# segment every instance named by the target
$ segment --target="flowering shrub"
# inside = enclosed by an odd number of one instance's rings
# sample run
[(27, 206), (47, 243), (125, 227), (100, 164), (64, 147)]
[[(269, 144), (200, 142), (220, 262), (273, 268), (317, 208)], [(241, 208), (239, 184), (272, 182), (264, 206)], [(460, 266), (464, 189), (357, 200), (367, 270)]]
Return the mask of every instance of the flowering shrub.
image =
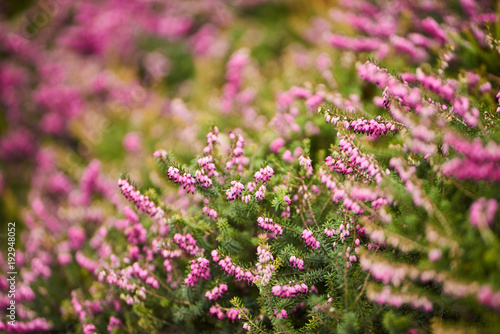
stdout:
[[(12, 331), (145, 332), (358, 333), (495, 332), (500, 330), (500, 230), (498, 209), (500, 172), (499, 89), (500, 83), (498, 19), (489, 1), (418, 2), (345, 0), (342, 8), (325, 8), (323, 2), (302, 3), (236, 3), (236, 11), (221, 3), (201, 2), (200, 6), (175, 1), (167, 6), (133, 1), (125, 7), (114, 1), (69, 5), (51, 13), (54, 24), (40, 31), (39, 42), (1, 33), (2, 54), (10, 55), (0, 67), (2, 103), (9, 126), (0, 136), (0, 157), (9, 164), (1, 169), (0, 187), (7, 218), (23, 221), (16, 246), (18, 327), (9, 326), (6, 312), (1, 314), (0, 330)], [(4, 311), (10, 303), (5, 273), (0, 281), (0, 304)], [(84, 134), (98, 123), (100, 139), (90, 140)], [(27, 207), (23, 213), (10, 214), (11, 204)], [(125, 69), (111, 73), (115, 61)], [(138, 26), (118, 29), (130, 20)], [(115, 50), (129, 51), (112, 60)], [(8, 266), (2, 249), (1, 266)], [(157, 39), (170, 45), (162, 50)]]

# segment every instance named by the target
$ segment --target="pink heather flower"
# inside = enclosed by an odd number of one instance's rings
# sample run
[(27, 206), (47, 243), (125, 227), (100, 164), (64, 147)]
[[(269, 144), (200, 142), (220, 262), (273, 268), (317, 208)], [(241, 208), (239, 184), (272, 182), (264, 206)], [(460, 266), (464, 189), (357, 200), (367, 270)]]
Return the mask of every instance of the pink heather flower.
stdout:
[(192, 287), (198, 283), (200, 278), (203, 278), (207, 280), (210, 279), (209, 262), (206, 258), (199, 257), (195, 260), (192, 259), (190, 269), (191, 267), (191, 271), (185, 280), (185, 284)]
[(95, 334), (96, 332), (95, 333), (96, 328), (95, 325), (91, 324), (84, 324), (83, 326), (82, 324), (83, 333), (86, 334)]
[(277, 319), (286, 318), (287, 318), (287, 314), (286, 310), (282, 309), (281, 311), (274, 311), (273, 313), (276, 317)]
[(127, 241), (136, 245), (145, 243), (147, 238), (147, 230), (139, 223), (137, 223), (130, 227), (129, 227), (125, 230), (125, 234), (127, 237)]
[(139, 151), (141, 147), (142, 143), (140, 135), (136, 132), (132, 132), (128, 133), (124, 136), (122, 144), (125, 149), (130, 153), (133, 153)]
[(137, 223), (139, 222), (139, 219), (136, 213), (128, 206), (125, 206), (123, 210), (125, 216), (130, 222)]
[(249, 192), (254, 192), (257, 188), (256, 183), (254, 182), (250, 182), (247, 184), (247, 188)]
[(285, 140), (284, 139), (280, 137), (280, 138), (275, 139), (270, 145), (269, 147), (272, 152), (276, 154), (285, 144)]
[(256, 249), (259, 257), (259, 261), (256, 265), (257, 269), (255, 275), (255, 280), (259, 280), (262, 285), (267, 285), (271, 279), (273, 274), (276, 270), (273, 264), (269, 263), (274, 260), (274, 258), (269, 250), (268, 246), (264, 246), (262, 247), (260, 246)]
[(344, 36), (331, 34), (328, 40), (331, 45), (339, 49), (344, 50), (348, 50), (364, 52), (368, 52), (378, 50), (381, 44), (379, 38), (365, 38), (367, 37), (353, 38), (346, 37)]
[(272, 167), (268, 165), (262, 168), (254, 174), (254, 177), (255, 183), (259, 183), (260, 182), (265, 183), (270, 180), (270, 178), (274, 175), (274, 171)]
[(435, 248), (430, 251), (428, 255), (429, 261), (434, 262), (438, 261), (441, 257), (442, 255), (442, 251), (439, 249)]
[(255, 196), (256, 200), (262, 201), (264, 199), (266, 191), (266, 186), (264, 184), (259, 187), (260, 188), (256, 191)]
[(291, 95), (295, 98), (301, 98), (306, 99), (312, 96), (311, 92), (307, 89), (306, 88), (293, 86), (289, 91)]
[(320, 246), (320, 242), (316, 240), (317, 239), (313, 236), (313, 232), (312, 231), (305, 229), (302, 234), (302, 238), (305, 240), (306, 244), (314, 249), (319, 248)]
[(216, 315), (219, 320), (221, 320), (225, 318), (225, 315), (222, 309), (219, 305), (212, 305), (209, 310), (209, 314), (211, 314)]
[(287, 150), (283, 153), (282, 158), (283, 160), (287, 162), (292, 163), (294, 162), (294, 159), (292, 154), (290, 150)]
[(236, 180), (230, 182), (231, 186), (226, 192), (226, 197), (228, 201), (233, 200), (235, 200), (241, 193), (244, 189), (244, 185), (240, 182)]
[(244, 66), (249, 62), (249, 57), (246, 51), (242, 49), (235, 52), (230, 58), (226, 66), (226, 83), (223, 88), (224, 92), (221, 101), (221, 109), (223, 113), (229, 113), (233, 107), (234, 101), (239, 91), (240, 91), (243, 71)]
[(153, 157), (162, 159), (166, 159), (168, 154), (167, 153), (165, 150), (158, 150), (154, 152), (152, 156)]
[(266, 230), (268, 230), (276, 234), (277, 235), (282, 235), (282, 228), (280, 225), (276, 224), (273, 223), (273, 219), (272, 218), (262, 217), (257, 218), (258, 226), (259, 226)]
[(203, 213), (208, 215), (211, 219), (216, 220), (217, 220), (217, 211), (216, 213), (215, 209), (204, 206), (202, 210)]
[(496, 212), (498, 208), (498, 202), (494, 199), (487, 200), (485, 197), (481, 197), (472, 204), (470, 208), (470, 214), (469, 219), (472, 225), (479, 227), (489, 225), (490, 227), (493, 222)]
[(181, 173), (179, 169), (172, 166), (170, 166), (168, 170), (167, 174), (170, 180), (173, 180), (176, 184), (180, 184), (189, 194), (190, 192), (194, 194), (196, 181), (194, 177), (189, 173), (183, 173), (181, 176)]
[(84, 229), (80, 226), (71, 226), (68, 230), (68, 236), (70, 243), (71, 241), (71, 246), (73, 250), (76, 250), (81, 249), (86, 239), (86, 234)]
[(243, 203), (247, 204), (251, 201), (251, 197), (252, 198), (250, 194), (245, 194), (247, 195), (243, 195), (242, 198), (241, 197)]
[(107, 329), (110, 332), (112, 332), (114, 328), (117, 328), (121, 326), (121, 320), (113, 316), (111, 316), (110, 319)]
[[(77, 251), (75, 258), (76, 262), (82, 267), (86, 269), (92, 273), (94, 273), (96, 270), (100, 265), (98, 262), (92, 261), (92, 260), (81, 253), (81, 251)], [(33, 267), (33, 262), (32, 265)]]
[(323, 97), (321, 94), (317, 93), (316, 94), (308, 98), (305, 103), (309, 111), (315, 112), (320, 104), (323, 102)]
[(313, 173), (313, 169), (311, 164), (312, 162), (310, 158), (304, 155), (301, 155), (298, 159), (301, 167), (302, 165), (306, 171), (306, 176), (309, 178)]
[(207, 141), (207, 145), (204, 149), (203, 151), (205, 154), (209, 154), (211, 153), (214, 146), (220, 142), (218, 136), (219, 131), (218, 127), (215, 126), (213, 130), (213, 132), (209, 132), (206, 137)]
[(144, 212), (148, 213), (154, 220), (159, 221), (163, 220), (165, 217), (165, 213), (162, 208), (158, 206), (146, 196), (143, 195), (131, 185), (130, 185), (128, 181), (124, 179), (119, 179), (118, 184), (123, 194), (127, 199), (135, 204), (137, 208)]
[(486, 93), (491, 91), (492, 87), (490, 82), (487, 82), (483, 84), (479, 87), (479, 91), (482, 93)]
[(227, 318), (233, 321), (239, 318), (239, 313), (238, 309), (234, 308), (231, 308), (226, 311)]
[(227, 273), (235, 276), (236, 280), (240, 281), (244, 280), (248, 282), (254, 282), (255, 278), (254, 274), (250, 270), (246, 270), (241, 267), (234, 264), (229, 256), (227, 256), (223, 259), (220, 259), (219, 255), (213, 251), (212, 256), (215, 262), (217, 262), (216, 259), (218, 260), (218, 265)]
[(291, 200), (288, 196), (284, 196), (283, 199), (289, 206), (291, 204)]
[(291, 265), (296, 268), (301, 269), (299, 270), (304, 270), (304, 262), (303, 260), (299, 258), (294, 255), (292, 255), (289, 260)]
[(293, 297), (298, 294), (303, 293), (307, 293), (309, 290), (306, 284), (302, 283), (300, 284), (296, 283), (298, 284), (290, 285), (277, 285), (273, 286), (272, 290), (271, 290), (274, 295), (278, 297)]
[(437, 39), (441, 44), (445, 44), (447, 41), (447, 37), (445, 33), (440, 27), (438, 23), (432, 18), (431, 17), (427, 17), (427, 18), (421, 21), (422, 26), (426, 32), (427, 32)]
[(243, 172), (243, 166), (248, 164), (249, 160), (247, 157), (243, 156), (244, 152), (244, 140), (242, 136), (238, 134), (238, 139), (236, 140), (236, 135), (231, 132), (229, 136), (232, 141), (236, 141), (234, 145), (234, 149), (232, 151), (232, 156), (230, 160), (226, 164), (226, 169), (230, 169), (234, 166), (236, 166), (236, 171)]
[(217, 250), (213, 250), (211, 253), (211, 254), (213, 261), (217, 263), (218, 262), (220, 258)]
[(197, 245), (195, 240), (190, 233), (183, 235), (179, 233), (176, 233), (173, 238), (173, 241), (177, 243), (179, 247), (186, 251), (189, 255), (194, 256), (200, 253), (204, 253), (204, 249), (200, 249)]
[(205, 297), (206, 297), (210, 300), (216, 300), (221, 297), (222, 297), (223, 294), (228, 291), (228, 286), (225, 284), (223, 283), (206, 292)]

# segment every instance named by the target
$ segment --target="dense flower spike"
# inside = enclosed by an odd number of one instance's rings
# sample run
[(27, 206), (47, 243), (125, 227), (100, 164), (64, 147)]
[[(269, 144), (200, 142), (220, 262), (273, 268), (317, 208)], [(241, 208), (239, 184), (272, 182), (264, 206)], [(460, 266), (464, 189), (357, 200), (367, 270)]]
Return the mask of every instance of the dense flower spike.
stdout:
[(447, 133), (444, 138), (444, 143), (450, 147), (454, 148), (459, 153), (464, 155), (464, 158), (454, 158), (444, 163), (441, 167), (441, 172), (448, 176), (452, 176), (458, 179), (483, 180), (496, 182), (500, 180), (500, 145), (490, 141), (485, 147), (477, 137), (472, 143), (453, 133)]
[(173, 241), (177, 243), (181, 249), (182, 249), (188, 253), (189, 255), (194, 256), (200, 253), (204, 253), (204, 249), (200, 249), (197, 245), (196, 241), (189, 232), (185, 235), (179, 234), (181, 233), (176, 233), (173, 238)]
[(246, 270), (241, 267), (234, 264), (229, 256), (227, 256), (223, 259), (220, 259), (218, 252), (215, 250), (211, 253), (213, 261), (217, 263), (227, 274), (234, 275), (237, 281), (245, 280), (250, 283), (255, 280), (255, 276), (250, 270)]
[(255, 172), (254, 177), (255, 183), (259, 183), (260, 182), (265, 183), (270, 180), (270, 179), (274, 174), (274, 170), (271, 166), (267, 165), (259, 170), (260, 171)]
[(249, 61), (247, 53), (245, 50), (237, 50), (231, 57), (228, 62), (226, 66), (226, 83), (224, 87), (224, 93), (221, 102), (221, 110), (225, 113), (229, 113), (232, 109), (234, 102), (235, 97), (240, 89), (242, 78), (242, 72), (244, 67)]
[(306, 177), (311, 177), (313, 173), (313, 168), (311, 164), (312, 162), (310, 158), (304, 155), (302, 155), (299, 158), (299, 162), (301, 167), (302, 165), (306, 171)]
[(268, 284), (273, 275), (276, 270), (275, 266), (269, 262), (274, 261), (274, 258), (269, 250), (267, 246), (258, 246), (257, 251), (258, 256), (259, 260), (256, 266), (257, 268), (255, 276), (255, 280), (259, 281), (264, 286)]
[(220, 298), (224, 293), (228, 291), (228, 286), (225, 284), (223, 283), (219, 285), (210, 290), (205, 293), (205, 297), (206, 297), (210, 300), (216, 300)]
[(486, 198), (482, 197), (473, 203), (470, 208), (470, 215), (469, 219), (471, 224), (474, 226), (480, 227), (491, 226), (498, 208), (498, 202), (494, 199), (487, 200)]
[(272, 293), (276, 296), (289, 298), (287, 297), (295, 297), (296, 295), (309, 292), (309, 289), (306, 284), (302, 283), (293, 284), (291, 281), (289, 286), (288, 284), (282, 285), (277, 285), (273, 286), (272, 291)]
[(282, 309), (281, 311), (275, 311), (273, 312), (277, 319), (287, 318), (287, 314), (286, 310)]
[(303, 260), (299, 258), (294, 255), (292, 255), (289, 261), (292, 266), (297, 268), (301, 270), (304, 270), (304, 262)]
[(204, 206), (202, 210), (203, 213), (208, 215), (208, 216), (214, 220), (218, 219), (217, 218), (217, 213), (215, 209)]
[(214, 126), (213, 131), (209, 132), (206, 136), (207, 141), (207, 145), (204, 149), (203, 152), (208, 155), (209, 154), (211, 154), (213, 149), (217, 143), (218, 144), (220, 142), (218, 137), (219, 131), (218, 127)]
[(165, 213), (163, 209), (157, 206), (154, 202), (150, 200), (148, 196), (143, 195), (131, 185), (129, 183), (126, 179), (119, 179), (118, 184), (123, 194), (126, 198), (134, 203), (136, 207), (142, 211), (147, 213), (154, 219), (158, 221), (162, 221), (165, 217)]
[(228, 201), (233, 200), (235, 200), (241, 194), (244, 189), (244, 185), (240, 182), (235, 180), (233, 181), (231, 181), (231, 186), (226, 192), (226, 198)]
[(273, 232), (276, 236), (281, 235), (282, 235), (282, 227), (279, 225), (274, 223), (272, 218), (263, 217), (259, 217), (257, 220), (259, 226), (266, 230)]
[(192, 287), (198, 284), (201, 277), (206, 280), (210, 279), (209, 262), (206, 258), (199, 257), (195, 260), (192, 260), (190, 265), (191, 271), (188, 275), (185, 280), (185, 284)]
[(170, 180), (173, 180), (176, 184), (180, 184), (188, 193), (190, 192), (194, 194), (195, 188), (196, 179), (189, 173), (181, 173), (179, 169), (173, 166), (171, 166), (168, 170), (168, 176)]
[(235, 133), (230, 133), (229, 137), (233, 142), (235, 141), (234, 147), (231, 152), (231, 158), (226, 164), (226, 169), (230, 169), (235, 167), (237, 171), (241, 173), (243, 169), (248, 163), (248, 159), (244, 155), (244, 138), (239, 134), (236, 141), (236, 137)]
[(306, 244), (314, 249), (319, 248), (320, 246), (320, 242), (313, 236), (313, 232), (307, 229), (302, 232), (302, 238), (305, 240)]
[(111, 316), (109, 320), (109, 323), (107, 328), (108, 332), (112, 332), (114, 330), (112, 329), (119, 328), (121, 325), (121, 320), (113, 316)]

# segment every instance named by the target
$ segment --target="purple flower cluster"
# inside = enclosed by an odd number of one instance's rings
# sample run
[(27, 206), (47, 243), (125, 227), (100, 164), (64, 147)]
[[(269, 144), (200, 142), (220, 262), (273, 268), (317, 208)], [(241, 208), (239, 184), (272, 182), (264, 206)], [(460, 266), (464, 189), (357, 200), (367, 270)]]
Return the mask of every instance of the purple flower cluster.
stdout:
[(471, 225), (475, 226), (480, 228), (492, 225), (498, 208), (498, 202), (494, 199), (488, 199), (481, 197), (472, 204), (470, 208), (470, 214), (469, 218)]
[(367, 297), (375, 302), (380, 305), (386, 304), (392, 306), (399, 308), (404, 304), (407, 304), (413, 308), (422, 309), (427, 312), (431, 312), (433, 308), (432, 302), (425, 297), (416, 295), (406, 294), (402, 293), (398, 294), (393, 293), (391, 287), (386, 286), (379, 292), (370, 289), (367, 293)]
[(495, 310), (500, 311), (500, 291), (498, 291), (494, 292), (489, 285), (483, 285), (478, 289), (477, 296), (478, 301), (484, 305), (485, 305)]
[(249, 159), (243, 155), (244, 153), (244, 140), (242, 136), (238, 135), (237, 141), (235, 133), (230, 132), (229, 137), (234, 143), (235, 141), (234, 147), (231, 152), (231, 158), (226, 164), (226, 169), (230, 169), (236, 166), (236, 170), (241, 173), (243, 171), (243, 167), (249, 163)]
[(189, 173), (181, 173), (179, 169), (173, 166), (170, 166), (168, 170), (168, 176), (170, 180), (174, 180), (175, 184), (179, 184), (189, 193), (193, 193), (194, 195), (196, 179)]
[(279, 225), (274, 223), (272, 218), (265, 217), (259, 217), (257, 220), (259, 226), (264, 229), (273, 232), (276, 236), (281, 235), (282, 235), (282, 227)]
[(230, 57), (229, 61), (226, 66), (226, 83), (223, 89), (224, 92), (221, 101), (221, 111), (224, 113), (229, 113), (232, 109), (235, 99), (240, 89), (242, 78), (242, 74), (244, 67), (249, 61), (249, 56), (245, 50), (238, 50)]
[(82, 326), (83, 332), (85, 334), (96, 334), (95, 329), (96, 329), (95, 325), (88, 323), (86, 323), (87, 313), (83, 308), (83, 307), (79, 301), (78, 302), (77, 296), (75, 291), (71, 291), (71, 297), (72, 297), (71, 301), (75, 314), (77, 315)]
[(208, 215), (208, 216), (214, 220), (217, 220), (217, 213), (215, 209), (204, 206), (202, 210), (203, 213)]
[(192, 260), (190, 265), (191, 271), (185, 279), (185, 284), (192, 287), (198, 283), (201, 277), (206, 280), (210, 279), (209, 260), (208, 260), (199, 256), (196, 260)]
[(444, 144), (453, 147), (459, 153), (464, 155), (464, 158), (456, 157), (442, 164), (441, 171), (445, 176), (452, 176), (460, 180), (464, 179), (475, 180), (477, 181), (482, 180), (496, 182), (500, 180), (500, 145), (491, 141), (484, 147), (479, 139), (470, 142), (453, 133), (447, 133), (444, 138)]
[(108, 326), (107, 327), (108, 332), (112, 332), (115, 328), (118, 328), (122, 326), (121, 320), (113, 316), (111, 316), (109, 322)]
[(396, 286), (400, 286), (402, 283), (407, 273), (407, 272), (403, 267), (399, 268), (395, 266), (386, 263), (380, 262), (375, 262), (370, 259), (366, 257), (361, 257), (360, 264), (362, 269), (371, 273), (374, 278), (386, 284), (390, 283)]
[(216, 263), (227, 273), (235, 276), (236, 280), (240, 281), (244, 280), (250, 283), (254, 281), (255, 277), (253, 273), (249, 270), (245, 270), (240, 266), (234, 264), (229, 256), (227, 256), (223, 259), (220, 259), (219, 254), (217, 250), (213, 250), (211, 253), (213, 261)]
[(286, 310), (283, 309), (279, 311), (274, 311), (273, 313), (276, 317), (278, 319), (287, 318), (287, 314)]
[(272, 277), (273, 273), (277, 270), (276, 269), (273, 264), (269, 263), (274, 260), (274, 258), (269, 250), (269, 247), (265, 246), (258, 246), (257, 251), (258, 256), (259, 260), (256, 266), (255, 281), (259, 281), (263, 285), (267, 285)]
[(401, 180), (405, 183), (405, 187), (408, 192), (412, 195), (415, 205), (423, 207), (430, 212), (432, 204), (425, 194), (422, 189), (422, 180), (416, 178), (416, 170), (415, 166), (405, 166), (405, 163), (399, 158), (392, 158), (389, 163), (391, 167), (395, 168), (400, 176)]
[(254, 176), (254, 180), (256, 184), (260, 183), (258, 182), (265, 183), (270, 180), (270, 178), (274, 175), (274, 171), (272, 167), (268, 165), (258, 170), (260, 171), (255, 172)]
[(291, 285), (277, 285), (273, 286), (272, 291), (272, 292), (275, 296), (288, 298), (289, 297), (295, 297), (297, 294), (306, 293), (310, 290), (309, 289), (305, 283), (300, 283), (294, 284), (290, 282)]
[(137, 223), (132, 226), (127, 228), (125, 231), (125, 236), (127, 237), (127, 241), (135, 245), (142, 244), (146, 243), (147, 237), (147, 230), (139, 223)]
[(301, 270), (304, 270), (304, 262), (303, 260), (299, 258), (294, 255), (292, 255), (289, 260), (289, 261), (292, 266)]
[(137, 208), (144, 212), (148, 214), (157, 221), (162, 221), (165, 217), (165, 213), (162, 208), (158, 207), (154, 202), (150, 200), (148, 196), (142, 195), (139, 190), (135, 190), (135, 188), (125, 179), (119, 179), (118, 184), (122, 193), (126, 198), (134, 203)]
[(346, 130), (351, 130), (356, 133), (359, 133), (374, 136), (379, 136), (391, 134), (397, 134), (402, 126), (393, 121), (387, 120), (383, 120), (381, 116), (378, 116), (374, 119), (368, 120), (362, 117), (354, 120), (350, 120), (345, 117), (343, 121), (338, 121), (341, 119), (338, 117), (330, 117), (332, 116), (326, 112), (325, 117), (326, 122), (330, 122), (336, 125), (341, 123)]
[(206, 136), (207, 141), (207, 145), (204, 149), (203, 152), (208, 155), (209, 153), (210, 155), (212, 151), (214, 147), (214, 146), (220, 142), (218, 137), (219, 131), (218, 127), (214, 126), (213, 131), (209, 132)]
[(226, 313), (224, 313), (224, 309), (217, 304), (218, 305), (212, 305), (209, 310), (209, 314), (215, 315), (220, 320), (224, 319), (227, 315), (228, 320), (230, 320), (234, 322), (234, 320), (239, 319), (239, 313), (238, 309), (234, 308), (232, 308), (226, 309)]
[(216, 300), (220, 298), (224, 293), (228, 291), (228, 287), (227, 284), (223, 283), (219, 285), (214, 287), (213, 289), (206, 292), (205, 295), (209, 300)]
[(311, 164), (312, 162), (312, 160), (308, 157), (304, 155), (302, 155), (298, 158), (300, 166), (304, 167), (304, 168), (306, 171), (306, 177), (310, 178), (312, 176), (313, 172), (313, 168)]
[(236, 180), (231, 181), (231, 186), (226, 192), (226, 199), (229, 201), (234, 200), (242, 193), (244, 189), (244, 185), (240, 182)]
[(196, 180), (201, 186), (205, 188), (209, 188), (213, 183), (211, 178), (210, 180), (210, 176), (217, 177), (220, 175), (216, 170), (216, 166), (213, 162), (212, 163), (213, 159), (211, 155), (206, 155), (198, 160), (198, 164), (200, 168), (196, 171), (195, 176)]
[(174, 242), (176, 242), (179, 246), (182, 249), (187, 253), (192, 256), (194, 256), (200, 253), (204, 253), (204, 249), (200, 249), (197, 245), (196, 241), (189, 232), (185, 235), (179, 234), (181, 233), (176, 233), (173, 238)]
[(305, 240), (306, 244), (314, 249), (316, 249), (320, 247), (320, 242), (313, 236), (313, 232), (310, 230), (307, 229), (302, 232), (302, 238)]

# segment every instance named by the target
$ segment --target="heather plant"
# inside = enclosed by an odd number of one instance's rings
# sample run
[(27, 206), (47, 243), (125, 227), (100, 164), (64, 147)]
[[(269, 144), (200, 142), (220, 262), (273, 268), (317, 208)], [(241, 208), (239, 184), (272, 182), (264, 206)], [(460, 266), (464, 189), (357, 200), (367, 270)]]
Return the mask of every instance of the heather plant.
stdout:
[[(444, 3), (395, 1), (345, 1), (340, 8), (325, 8), (321, 2), (268, 4), (222, 15), (218, 6), (195, 11), (177, 2), (163, 12), (171, 18), (174, 11), (186, 15), (165, 26), (154, 11), (142, 11), (139, 28), (154, 33), (143, 40), (125, 30), (117, 40), (99, 38), (98, 19), (89, 21), (91, 9), (78, 7), (74, 25), (57, 43), (106, 67), (109, 55), (117, 48), (151, 50), (140, 65), (145, 68), (131, 84), (108, 73), (73, 90), (60, 80), (60, 95), (41, 79), (36, 102), (43, 107), (44, 116), (32, 124), (15, 110), (32, 110), (17, 104), (28, 90), (15, 83), (24, 82), (26, 75), (3, 76), (9, 122), (17, 124), (2, 137), (2, 159), (12, 161), (5, 171), (8, 196), (13, 182), (9, 177), (25, 156), (31, 156), (28, 207), (23, 219), (27, 227), (17, 264), (23, 269), (18, 293), (20, 331), (64, 330), (82, 332), (149, 332), (356, 333), (495, 332), (500, 330), (500, 281), (498, 207), (499, 106), (498, 25), (493, 2), (464, 0)], [(306, 7), (322, 14), (308, 22), (288, 20)], [(86, 141), (84, 132), (98, 123), (106, 140)], [(119, 9), (124, 18), (132, 18), (139, 3)], [(24, 132), (44, 139), (46, 148), (37, 146)], [(188, 55), (194, 66), (188, 70), (180, 60)], [(83, 144), (73, 158), (72, 139)], [(103, 13), (118, 8), (111, 0)], [(158, 49), (166, 35), (170, 47)], [(23, 61), (34, 53), (22, 48)], [(52, 137), (69, 141), (54, 145)], [(12, 331), (2, 317), (1, 328)], [(2, 306), (10, 301), (2, 291)], [(128, 66), (134, 61), (126, 58), (119, 60)], [(108, 179), (123, 172), (116, 183)], [(185, 74), (201, 70), (204, 75)]]

